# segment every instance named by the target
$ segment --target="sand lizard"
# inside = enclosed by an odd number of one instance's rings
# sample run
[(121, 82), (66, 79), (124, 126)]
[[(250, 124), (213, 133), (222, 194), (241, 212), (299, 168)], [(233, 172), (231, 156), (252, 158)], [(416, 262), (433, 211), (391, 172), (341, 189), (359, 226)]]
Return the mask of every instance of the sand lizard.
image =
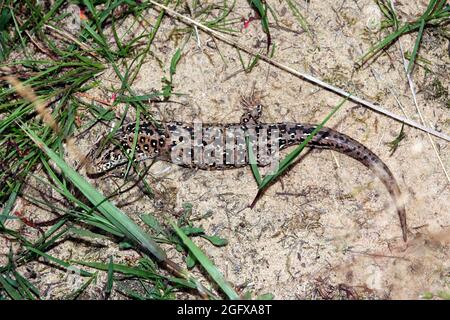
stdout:
[[(316, 125), (301, 123), (260, 123), (261, 105), (257, 104), (255, 108), (243, 114), (240, 123), (228, 124), (201, 124), (200, 128), (194, 124), (178, 122), (168, 122), (158, 126), (149, 121), (141, 121), (138, 127), (134, 161), (141, 161), (147, 159), (154, 159), (172, 162), (182, 166), (204, 170), (222, 170), (238, 168), (249, 165), (248, 151), (245, 135), (251, 132), (250, 138), (257, 161), (258, 166), (264, 166), (269, 164), (276, 150), (280, 150), (300, 143), (315, 130)], [(383, 183), (395, 202), (403, 236), (403, 240), (407, 241), (406, 211), (404, 205), (400, 203), (401, 192), (396, 180), (390, 170), (377, 155), (360, 143), (346, 135), (327, 127), (323, 127), (308, 143), (308, 147), (333, 150), (349, 156), (363, 164), (374, 172)], [(95, 178), (127, 163), (133, 147), (136, 134), (136, 123), (131, 123), (118, 130), (114, 136), (114, 143), (105, 150), (100, 150), (99, 144), (102, 140), (92, 149), (90, 156), (92, 163), (87, 170), (88, 177)], [(228, 139), (232, 142), (230, 148), (227, 143)], [(263, 143), (257, 143), (264, 136)]]

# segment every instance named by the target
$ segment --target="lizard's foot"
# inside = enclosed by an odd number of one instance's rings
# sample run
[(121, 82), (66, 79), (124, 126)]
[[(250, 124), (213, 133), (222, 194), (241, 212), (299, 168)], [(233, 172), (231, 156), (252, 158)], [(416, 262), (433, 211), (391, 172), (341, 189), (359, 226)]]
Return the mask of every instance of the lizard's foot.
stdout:
[(241, 117), (240, 123), (244, 125), (253, 124), (255, 124), (259, 123), (259, 119), (262, 113), (262, 105), (259, 100), (260, 99), (255, 98), (254, 93), (250, 98), (246, 98), (242, 97), (241, 99), (241, 103), (246, 111)]
[(241, 116), (240, 124), (244, 125), (253, 124), (259, 124), (259, 119), (262, 113), (262, 107), (261, 100), (262, 96), (260, 91), (255, 91), (255, 84), (254, 82), (251, 92), (249, 96), (241, 96), (241, 104), (246, 112)]
[(262, 111), (262, 106), (261, 104), (257, 104), (254, 108), (246, 112), (241, 116), (240, 123), (243, 125), (253, 124), (257, 124), (259, 123), (259, 119), (261, 115)]

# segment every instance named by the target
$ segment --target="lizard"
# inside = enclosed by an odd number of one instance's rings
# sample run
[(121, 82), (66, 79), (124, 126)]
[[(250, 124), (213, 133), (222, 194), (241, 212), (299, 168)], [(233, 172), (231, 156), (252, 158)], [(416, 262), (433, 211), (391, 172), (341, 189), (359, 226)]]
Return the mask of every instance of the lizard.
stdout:
[[(135, 162), (151, 159), (167, 161), (185, 167), (203, 170), (222, 170), (238, 168), (249, 165), (251, 158), (246, 140), (248, 136), (258, 166), (264, 166), (275, 163), (274, 159), (278, 155), (277, 151), (302, 143), (318, 126), (313, 124), (285, 122), (279, 123), (263, 123), (259, 121), (262, 111), (262, 104), (249, 104), (247, 100), (243, 102), (248, 110), (241, 117), (240, 123), (218, 124), (201, 124), (177, 122), (163, 122), (160, 126), (151, 121), (132, 122), (121, 127), (113, 136), (112, 142), (107, 148), (102, 149), (106, 136), (101, 138), (95, 145), (88, 154), (89, 163), (86, 172), (89, 178), (96, 178), (128, 163), (132, 155)], [(344, 134), (328, 127), (322, 127), (306, 146), (312, 148), (333, 150), (348, 156), (356, 160), (373, 171), (386, 187), (395, 203), (402, 233), (403, 241), (407, 241), (406, 207), (401, 202), (401, 192), (395, 177), (387, 166), (376, 154), (359, 142)]]

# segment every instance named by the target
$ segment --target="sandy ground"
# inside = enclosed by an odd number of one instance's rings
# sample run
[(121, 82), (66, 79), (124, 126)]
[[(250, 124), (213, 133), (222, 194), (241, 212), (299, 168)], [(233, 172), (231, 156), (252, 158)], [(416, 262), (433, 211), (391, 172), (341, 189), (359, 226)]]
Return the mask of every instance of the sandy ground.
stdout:
[[(448, 183), (427, 135), (415, 129), (405, 127), (406, 137), (392, 157), (387, 143), (395, 139), (402, 126), (398, 122), (351, 103), (346, 103), (328, 125), (360, 141), (380, 156), (392, 170), (405, 196), (410, 235), (408, 243), (403, 243), (397, 216), (390, 197), (382, 184), (364, 166), (345, 156), (331, 151), (311, 152), (266, 192), (253, 210), (246, 208), (258, 190), (250, 168), (217, 172), (195, 171), (160, 162), (152, 167), (148, 180), (158, 193), (153, 201), (143, 197), (138, 188), (113, 200), (133, 218), (146, 211), (163, 219), (181, 209), (183, 203), (192, 203), (195, 217), (211, 211), (213, 215), (199, 222), (208, 232), (229, 239), (227, 247), (217, 248), (202, 240), (196, 241), (231, 282), (237, 285), (247, 284), (257, 294), (272, 292), (277, 299), (356, 298), (416, 299), (428, 292), (450, 291), (450, 192)], [(272, 38), (276, 48), (274, 59), (377, 103), (398, 114), (420, 121), (405, 75), (398, 45), (393, 46), (373, 63), (356, 72), (354, 63), (380, 36), (366, 27), (381, 15), (372, 1), (343, 1), (298, 2), (312, 30), (313, 40), (302, 31), (283, 1), (270, 1), (282, 25), (297, 32), (272, 28)], [(182, 104), (159, 105), (162, 115), (166, 119), (190, 122), (196, 120), (221, 123), (238, 122), (242, 111), (240, 96), (249, 94), (253, 84), (263, 95), (263, 122), (320, 122), (339, 101), (339, 97), (260, 61), (249, 74), (243, 72), (236, 50), (218, 40), (214, 46), (210, 36), (200, 32), (198, 43), (193, 36), (186, 45), (174, 79), (175, 91), (185, 95), (172, 98)], [(449, 133), (450, 129), (449, 97), (437, 96), (435, 88), (438, 80), (449, 91), (450, 63), (447, 40), (434, 31), (427, 30), (419, 56), (428, 60), (429, 73), (416, 66), (414, 73), (418, 104), (428, 126)], [(161, 87), (161, 78), (167, 74), (170, 59), (178, 46), (167, 38), (174, 26), (184, 26), (174, 19), (165, 19), (154, 43), (153, 57), (143, 66), (134, 87), (137, 92), (145, 93)], [(96, 245), (71, 239), (51, 250), (57, 257), (106, 262), (110, 255), (116, 256), (115, 261), (132, 263), (138, 256), (132, 252), (119, 250), (112, 242), (98, 240)], [(28, 268), (36, 274), (35, 282), (49, 298), (58, 298), (67, 293), (67, 274), (34, 262)], [(264, 51), (266, 38), (258, 21), (254, 21), (236, 37), (241, 44)], [(424, 1), (410, 2), (396, 1), (402, 19), (409, 19), (425, 10)], [(450, 144), (434, 138), (440, 158), (449, 171)], [(96, 127), (79, 141), (84, 152), (106, 128)], [(106, 279), (102, 274), (95, 285), (91, 285), (83, 298), (98, 298)], [(104, 87), (119, 87), (118, 81), (111, 69), (100, 76)], [(243, 0), (237, 0), (234, 16), (247, 18), (253, 14)], [(115, 188), (111, 180), (91, 180), (106, 194)], [(404, 49), (410, 51), (414, 43), (413, 35), (401, 38)], [(33, 216), (49, 216), (30, 208)], [(149, 22), (155, 21), (156, 12), (149, 12)], [(151, 110), (158, 118), (159, 112)]]

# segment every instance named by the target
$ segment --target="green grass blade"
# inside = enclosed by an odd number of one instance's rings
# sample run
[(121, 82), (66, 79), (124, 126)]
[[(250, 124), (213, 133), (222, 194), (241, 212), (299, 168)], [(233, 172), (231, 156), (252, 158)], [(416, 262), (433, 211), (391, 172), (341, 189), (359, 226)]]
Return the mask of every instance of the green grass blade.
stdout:
[(176, 73), (176, 67), (181, 58), (181, 50), (179, 49), (177, 49), (174, 55), (171, 60), (170, 69), (170, 74), (172, 80), (172, 76)]
[(22, 300), (23, 298), (20, 294), (18, 290), (17, 290), (6, 280), (2, 274), (0, 274), (0, 288), (3, 287), (3, 288), (10, 297), (15, 300)]
[[(32, 247), (27, 247), (28, 250), (33, 252), (57, 264), (67, 269), (73, 266), (70, 264), (62, 260), (45, 253), (39, 250)], [(83, 276), (92, 276), (92, 274), (91, 273), (84, 270), (80, 270), (80, 275)]]
[(0, 216), (0, 226), (3, 226), (3, 224), (9, 216), (9, 214), (16, 200), (18, 193), (19, 190), (22, 184), (21, 183), (17, 183), (13, 189), (13, 190), (9, 196), (8, 200), (5, 205), (4, 203), (3, 209)]
[(40, 298), (40, 294), (38, 289), (25, 278), (19, 273), (16, 271), (14, 271), (14, 276), (18, 283), (20, 287), (24, 290), (26, 294), (29, 299), (33, 300), (36, 298), (34, 297)]
[(89, 230), (72, 227), (67, 230), (72, 234), (77, 235), (83, 238), (102, 239), (108, 239), (108, 237), (104, 235), (96, 233), (93, 232)]
[(240, 299), (239, 295), (235, 291), (225, 279), (221, 273), (214, 265), (204, 253), (192, 242), (174, 222), (170, 222), (171, 226), (172, 226), (176, 233), (181, 239), (198, 261), (205, 269), (211, 277), (229, 298), (233, 300)]
[(248, 134), (246, 137), (247, 150), (248, 152), (249, 161), (251, 168), (253, 174), (255, 178), (258, 185), (259, 186), (261, 185), (262, 181), (261, 175), (260, 174), (259, 169), (257, 165), (257, 161), (254, 154), (253, 150), (253, 146), (249, 139)]
[[(134, 276), (143, 279), (157, 280), (161, 278), (165, 279), (175, 284), (177, 284), (193, 289), (197, 289), (197, 286), (190, 282), (180, 278), (171, 277), (159, 275), (153, 272), (141, 268), (126, 266), (128, 265), (116, 264), (112, 263), (112, 267), (115, 272), (121, 273), (125, 275)], [(110, 267), (110, 264), (99, 263), (95, 262), (75, 261), (71, 262), (103, 271), (108, 271)]]
[(112, 291), (114, 280), (114, 269), (113, 258), (111, 255), (110, 260), (108, 266), (108, 272), (107, 285), (105, 291), (105, 296), (109, 297)]
[(89, 279), (83, 283), (83, 285), (73, 292), (66, 297), (67, 300), (76, 300), (81, 293), (85, 291), (88, 286), (97, 278), (97, 273), (94, 273)]
[(306, 20), (303, 16), (300, 11), (295, 4), (291, 0), (287, 0), (288, 7), (289, 7), (292, 13), (299, 23), (302, 29), (308, 34), (310, 38), (312, 38), (312, 34), (309, 28)]
[(374, 56), (380, 51), (390, 45), (409, 29), (409, 25), (403, 25), (401, 28), (393, 32), (386, 37), (374, 46), (369, 49), (367, 53), (360, 58), (359, 59), (359, 65), (362, 65), (367, 61)]
[(421, 19), (425, 19), (430, 16), (435, 9), (436, 9), (436, 5), (438, 1), (440, 2), (444, 2), (445, 4), (445, 0), (444, 1), (440, 0), (430, 0), (429, 4), (428, 5), (426, 10), (421, 17)]
[(409, 74), (411, 74), (418, 51), (422, 38), (426, 22), (425, 23), (425, 19), (422, 19), (421, 21), (419, 30), (417, 38), (415, 42), (414, 48), (412, 53), (411, 58), (408, 65), (407, 72)]

